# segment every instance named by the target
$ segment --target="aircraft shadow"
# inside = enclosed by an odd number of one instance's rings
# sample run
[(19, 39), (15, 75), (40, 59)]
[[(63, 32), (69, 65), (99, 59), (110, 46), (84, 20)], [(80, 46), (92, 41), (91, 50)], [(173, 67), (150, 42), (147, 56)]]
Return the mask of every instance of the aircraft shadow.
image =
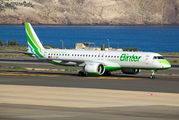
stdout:
[[(76, 77), (78, 76), (78, 72), (74, 72), (58, 71), (54, 71), (56, 72), (50, 71), (36, 71), (20, 70), (15, 71), (17, 70), (0, 70), (1, 73), (5, 72), (14, 73), (21, 74), (19, 73), (24, 74), (30, 74), (28, 75), (32, 74), (36, 74), (38, 76), (39, 74), (50, 75), (48, 76), (52, 75), (56, 75), (69, 76), (76, 76)], [(111, 74), (111, 76), (104, 76), (96, 75), (92, 75), (80, 76), (78, 77), (83, 77), (90, 78), (97, 77), (101, 78), (99, 77), (104, 77), (108, 78), (109, 77), (109, 78), (113, 77), (117, 77), (121, 78), (119, 77), (128, 78), (137, 78), (150, 79), (148, 75), (134, 75), (130, 74), (114, 73), (115, 74)], [(155, 80), (157, 78), (156, 76)]]

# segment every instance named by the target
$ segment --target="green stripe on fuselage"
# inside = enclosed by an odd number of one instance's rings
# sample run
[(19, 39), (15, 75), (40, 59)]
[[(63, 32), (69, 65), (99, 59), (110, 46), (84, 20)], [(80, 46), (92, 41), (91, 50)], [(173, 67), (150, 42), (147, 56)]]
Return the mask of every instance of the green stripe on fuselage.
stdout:
[(120, 69), (136, 69), (149, 70), (162, 70), (172, 68), (170, 67), (157, 68), (139, 68), (127, 67), (123, 67)]
[(105, 71), (111, 71), (120, 70), (122, 68), (120, 67), (115, 67), (105, 66)]

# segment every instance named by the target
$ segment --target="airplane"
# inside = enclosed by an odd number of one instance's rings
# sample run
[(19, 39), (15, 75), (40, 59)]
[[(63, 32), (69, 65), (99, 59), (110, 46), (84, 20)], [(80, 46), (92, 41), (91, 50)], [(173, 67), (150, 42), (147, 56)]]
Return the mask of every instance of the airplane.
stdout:
[(123, 74), (136, 74), (140, 73), (141, 70), (150, 70), (151, 74), (149, 78), (154, 79), (155, 77), (155, 72), (158, 70), (162, 70), (171, 68), (171, 66), (169, 62), (161, 55), (157, 53), (149, 52), (139, 52), (117, 51), (103, 51), (81, 50), (77, 50), (55, 49), (45, 49), (41, 43), (30, 23), (26, 22), (25, 23), (25, 27), (27, 39), (28, 46), (28, 50), (25, 54), (32, 56), (30, 57), (35, 57), (40, 60), (45, 60), (49, 61), (54, 64), (58, 65), (69, 66), (78, 66), (82, 67), (82, 71), (79, 71), (78, 74), (79, 76), (92, 75), (100, 75), (109, 76), (111, 75), (111, 71), (121, 70)]

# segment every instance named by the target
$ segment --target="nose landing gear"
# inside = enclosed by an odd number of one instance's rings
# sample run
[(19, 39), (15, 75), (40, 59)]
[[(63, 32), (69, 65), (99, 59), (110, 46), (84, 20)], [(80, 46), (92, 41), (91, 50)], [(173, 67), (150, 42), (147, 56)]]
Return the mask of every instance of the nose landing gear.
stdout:
[(150, 75), (150, 79), (154, 79), (155, 78), (155, 74), (156, 70), (151, 70), (152, 74)]

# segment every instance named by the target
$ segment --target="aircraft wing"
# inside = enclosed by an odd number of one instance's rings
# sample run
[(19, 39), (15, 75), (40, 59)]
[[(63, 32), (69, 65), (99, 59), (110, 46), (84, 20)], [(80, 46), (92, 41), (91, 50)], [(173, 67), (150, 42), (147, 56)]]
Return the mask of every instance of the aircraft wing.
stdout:
[(36, 58), (40, 60), (45, 60), (50, 61), (54, 60), (66, 62), (72, 62), (81, 63), (85, 63), (87, 61), (85, 60), (74, 59), (70, 59), (56, 58)]

